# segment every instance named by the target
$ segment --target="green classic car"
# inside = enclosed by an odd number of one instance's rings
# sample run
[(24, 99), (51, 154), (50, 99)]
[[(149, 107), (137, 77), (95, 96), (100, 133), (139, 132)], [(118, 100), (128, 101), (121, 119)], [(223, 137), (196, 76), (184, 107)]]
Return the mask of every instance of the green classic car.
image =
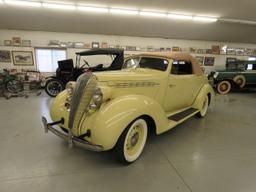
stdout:
[(211, 72), (209, 76), (208, 77), (209, 81), (211, 82), (216, 89), (219, 94), (226, 94), (230, 92), (232, 88), (256, 87), (256, 61), (246, 61), (238, 60), (227, 64), (226, 69), (224, 70), (218, 70)]

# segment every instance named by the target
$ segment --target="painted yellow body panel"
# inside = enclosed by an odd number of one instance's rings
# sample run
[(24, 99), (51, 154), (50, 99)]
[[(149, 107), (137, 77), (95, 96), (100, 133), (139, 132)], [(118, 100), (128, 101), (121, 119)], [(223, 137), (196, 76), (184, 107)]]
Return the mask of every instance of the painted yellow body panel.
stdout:
[[(148, 116), (154, 121), (156, 129), (156, 134), (162, 133), (172, 128), (191, 116), (184, 118), (181, 122), (176, 122), (168, 119), (169, 116), (188, 108), (192, 107), (201, 111), (203, 104), (203, 99), (206, 95), (210, 95), (211, 101), (213, 101), (214, 93), (205, 76), (201, 75), (193, 75), (179, 76), (170, 74), (171, 66), (173, 65), (169, 64), (167, 71), (160, 71), (149, 69), (127, 69), (119, 71), (109, 72), (101, 72), (95, 73), (98, 80), (98, 85), (103, 94), (103, 102), (99, 109), (84, 116), (79, 127), (71, 130), (74, 136), (79, 136), (90, 130), (92, 136), (83, 138), (93, 144), (102, 145), (105, 151), (113, 148), (121, 134), (128, 125), (137, 118), (143, 116)], [(51, 116), (52, 120), (57, 121), (63, 117), (66, 121), (61, 127), (68, 129), (69, 110), (65, 107), (66, 98), (68, 97), (68, 92), (64, 91), (56, 97), (51, 107)], [(173, 59), (169, 59), (169, 63), (173, 63)]]

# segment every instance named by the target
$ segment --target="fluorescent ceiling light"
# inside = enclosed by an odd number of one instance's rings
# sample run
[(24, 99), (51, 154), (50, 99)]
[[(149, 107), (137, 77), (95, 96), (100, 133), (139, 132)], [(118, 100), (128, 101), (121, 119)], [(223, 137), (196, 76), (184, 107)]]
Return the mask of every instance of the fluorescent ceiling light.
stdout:
[(189, 20), (192, 20), (194, 18), (191, 16), (187, 15), (173, 14), (168, 14), (168, 18), (173, 19)]
[(0, 4), (3, 4), (3, 0), (0, 0)]
[(29, 1), (15, 0), (5, 0), (5, 3), (11, 5), (24, 6), (37, 7), (41, 7), (42, 4), (39, 2)]
[(168, 14), (155, 12), (144, 11), (140, 11), (140, 15), (144, 16), (157, 17), (166, 17), (167, 15)]
[(256, 25), (256, 21), (246, 20), (231, 19), (220, 19), (220, 21), (230, 23), (247, 24), (250, 25)]
[(217, 18), (209, 17), (195, 16), (193, 18), (194, 21), (205, 22), (216, 22), (219, 20)]
[(89, 12), (104, 13), (108, 13), (109, 9), (108, 11), (108, 8), (98, 7), (94, 7), (82, 6), (78, 6), (77, 9), (81, 11)]
[(139, 11), (135, 10), (121, 9), (111, 8), (110, 11), (110, 13), (117, 14), (133, 15), (138, 15), (139, 13)]
[(63, 4), (59, 4), (47, 3), (43, 3), (43, 7), (47, 8), (56, 9), (71, 10), (75, 10), (76, 8), (77, 7), (73, 5)]

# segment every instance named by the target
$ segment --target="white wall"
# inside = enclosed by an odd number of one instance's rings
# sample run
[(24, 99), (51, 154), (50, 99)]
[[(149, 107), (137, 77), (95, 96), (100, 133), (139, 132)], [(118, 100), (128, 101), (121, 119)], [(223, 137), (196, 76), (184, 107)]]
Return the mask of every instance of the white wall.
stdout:
[[(64, 33), (52, 32), (31, 31), (11, 30), (0, 30), (0, 50), (25, 50), (34, 51), (34, 47), (47, 47), (49, 40), (58, 40), (61, 42), (81, 42), (90, 43), (94, 41), (97, 42), (106, 42), (110, 45), (131, 46), (138, 46), (142, 47), (153, 46), (156, 48), (163, 47), (170, 47), (177, 46), (183, 48), (192, 47), (200, 49), (211, 49), (211, 45), (227, 45), (231, 47), (238, 48), (249, 48), (256, 49), (256, 44), (245, 44), (221, 42), (202, 41), (188, 40), (165, 39), (161, 38), (146, 38), (140, 37), (118, 36), (103, 35), (83, 34)], [(12, 39), (12, 37), (21, 37), (21, 39), (30, 40), (32, 41), (32, 47), (28, 48), (20, 47), (9, 47), (3, 46), (3, 41), (6, 40)], [(226, 57), (234, 57), (234, 56), (218, 55), (205, 55), (205, 54), (201, 56), (205, 56), (215, 56), (215, 67), (206, 67), (206, 71), (210, 71), (216, 68), (225, 68)], [(73, 49), (67, 49), (68, 58), (75, 58), (75, 52), (80, 51), (80, 50), (72, 48)], [(0, 63), (0, 68), (18, 68), (11, 63)], [(248, 59), (248, 57), (244, 56), (235, 56), (239, 59)], [(200, 55), (197, 54), (193, 56), (200, 56)], [(24, 68), (32, 68), (30, 67), (21, 67)]]

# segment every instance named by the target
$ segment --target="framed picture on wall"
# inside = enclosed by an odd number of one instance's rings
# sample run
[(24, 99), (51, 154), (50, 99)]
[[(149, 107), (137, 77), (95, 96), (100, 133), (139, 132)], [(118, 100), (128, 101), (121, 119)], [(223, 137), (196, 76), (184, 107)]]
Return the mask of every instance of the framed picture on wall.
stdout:
[(237, 48), (236, 51), (236, 55), (241, 56), (245, 55), (244, 54), (244, 49), (242, 48)]
[(180, 52), (180, 47), (172, 47), (172, 52)]
[(10, 51), (6, 50), (0, 50), (0, 62), (9, 63), (11, 62), (11, 55)]
[(108, 43), (106, 42), (101, 42), (101, 48), (108, 48)]
[(204, 60), (204, 66), (214, 66), (215, 57), (205, 57)]
[(99, 48), (100, 46), (99, 42), (92, 42), (92, 48)]
[(12, 40), (4, 40), (4, 46), (12, 46)]
[(203, 67), (204, 61), (204, 57), (200, 56), (196, 56), (196, 58), (197, 60), (201, 67), (202, 65)]
[(212, 49), (210, 50), (212, 50), (212, 54), (216, 54), (219, 55), (220, 53), (220, 46), (218, 45), (212, 45)]
[(13, 61), (14, 65), (19, 66), (33, 66), (34, 64), (33, 59), (33, 55), (32, 51), (12, 51), (12, 53)]
[(12, 38), (13, 46), (21, 46), (21, 38), (19, 37), (14, 37)]

